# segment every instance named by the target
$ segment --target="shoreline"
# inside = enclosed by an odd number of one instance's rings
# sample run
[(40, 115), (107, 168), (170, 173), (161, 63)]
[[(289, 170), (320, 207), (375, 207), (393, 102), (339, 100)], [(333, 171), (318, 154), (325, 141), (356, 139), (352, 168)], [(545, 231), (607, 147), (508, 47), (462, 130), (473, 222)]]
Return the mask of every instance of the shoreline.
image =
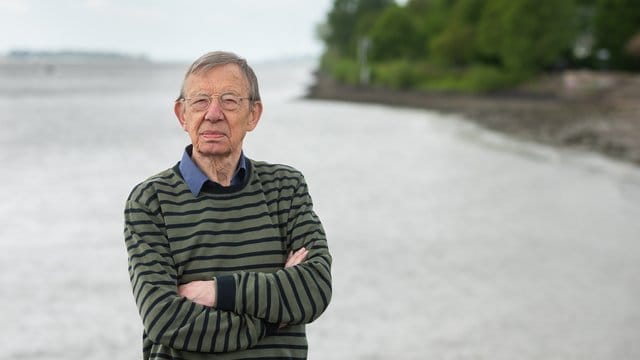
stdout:
[(599, 153), (611, 158), (624, 161), (640, 167), (640, 75), (633, 74), (581, 72), (568, 72), (545, 77), (513, 90), (482, 95), (394, 90), (369, 86), (357, 86), (340, 84), (321, 72), (315, 72), (315, 84), (308, 88), (305, 98), (379, 104), (415, 108), (462, 115), (467, 120), (489, 129), (523, 139), (560, 147), (576, 148)]

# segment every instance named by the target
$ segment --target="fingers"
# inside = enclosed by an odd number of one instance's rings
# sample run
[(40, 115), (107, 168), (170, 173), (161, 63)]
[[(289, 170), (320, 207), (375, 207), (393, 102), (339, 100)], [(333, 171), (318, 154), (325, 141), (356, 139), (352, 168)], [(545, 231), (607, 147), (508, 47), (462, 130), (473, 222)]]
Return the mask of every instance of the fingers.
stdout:
[(206, 306), (211, 307), (215, 306), (216, 296), (216, 290), (214, 281), (194, 281), (189, 283), (183, 284), (178, 286), (178, 292), (179, 296), (183, 297), (195, 303)]
[(294, 251), (290, 252), (290, 253), (285, 264), (285, 268), (287, 268), (295, 266), (303, 262), (308, 254), (308, 250), (307, 249), (303, 247), (294, 252)]
[(194, 293), (193, 287), (192, 285), (191, 287), (189, 283), (181, 285), (178, 286), (178, 292), (179, 296), (187, 298), (191, 298), (195, 296)]

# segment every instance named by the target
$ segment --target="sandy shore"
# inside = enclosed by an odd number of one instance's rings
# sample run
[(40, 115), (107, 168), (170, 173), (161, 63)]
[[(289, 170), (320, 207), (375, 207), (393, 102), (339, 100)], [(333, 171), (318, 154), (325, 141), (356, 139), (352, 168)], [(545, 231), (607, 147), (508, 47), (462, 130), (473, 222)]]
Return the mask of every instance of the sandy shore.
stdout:
[(640, 165), (640, 75), (584, 72), (568, 72), (540, 79), (515, 90), (487, 95), (465, 95), (445, 93), (429, 93), (413, 91), (400, 91), (371, 87), (350, 86), (337, 83), (322, 73), (317, 73), (315, 84), (310, 87), (307, 97), (313, 99), (327, 99), (358, 102), (368, 102), (427, 109), (464, 115), (468, 119), (488, 128), (523, 138), (557, 146), (573, 147), (602, 153), (610, 157)]

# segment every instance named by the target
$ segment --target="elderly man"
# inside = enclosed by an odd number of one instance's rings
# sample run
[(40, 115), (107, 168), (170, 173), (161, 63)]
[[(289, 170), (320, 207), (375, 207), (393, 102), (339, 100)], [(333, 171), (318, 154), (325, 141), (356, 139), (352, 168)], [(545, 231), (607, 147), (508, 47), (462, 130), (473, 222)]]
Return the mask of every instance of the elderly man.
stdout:
[(300, 172), (291, 167), (252, 160), (244, 155), (242, 148), (245, 135), (257, 126), (263, 109), (255, 74), (246, 61), (231, 53), (213, 52), (204, 55), (193, 63), (186, 73), (174, 110), (180, 124), (192, 141), (176, 165), (135, 186), (127, 200), (125, 211), (125, 240), (128, 254), (130, 278), (136, 303), (143, 323), (143, 355), (145, 359), (304, 359), (307, 355), (305, 325), (320, 316), (327, 307), (331, 297), (331, 260), (323, 228), (314, 211), (304, 178)]

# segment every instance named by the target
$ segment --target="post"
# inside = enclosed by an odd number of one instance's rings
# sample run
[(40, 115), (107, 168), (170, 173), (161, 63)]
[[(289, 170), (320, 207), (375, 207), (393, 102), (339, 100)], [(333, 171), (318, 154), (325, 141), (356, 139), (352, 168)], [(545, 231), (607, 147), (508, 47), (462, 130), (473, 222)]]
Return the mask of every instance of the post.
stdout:
[(358, 42), (358, 60), (360, 73), (359, 79), (361, 85), (368, 85), (370, 81), (370, 70), (367, 57), (368, 56), (368, 52), (371, 46), (371, 40), (367, 37), (361, 37)]

